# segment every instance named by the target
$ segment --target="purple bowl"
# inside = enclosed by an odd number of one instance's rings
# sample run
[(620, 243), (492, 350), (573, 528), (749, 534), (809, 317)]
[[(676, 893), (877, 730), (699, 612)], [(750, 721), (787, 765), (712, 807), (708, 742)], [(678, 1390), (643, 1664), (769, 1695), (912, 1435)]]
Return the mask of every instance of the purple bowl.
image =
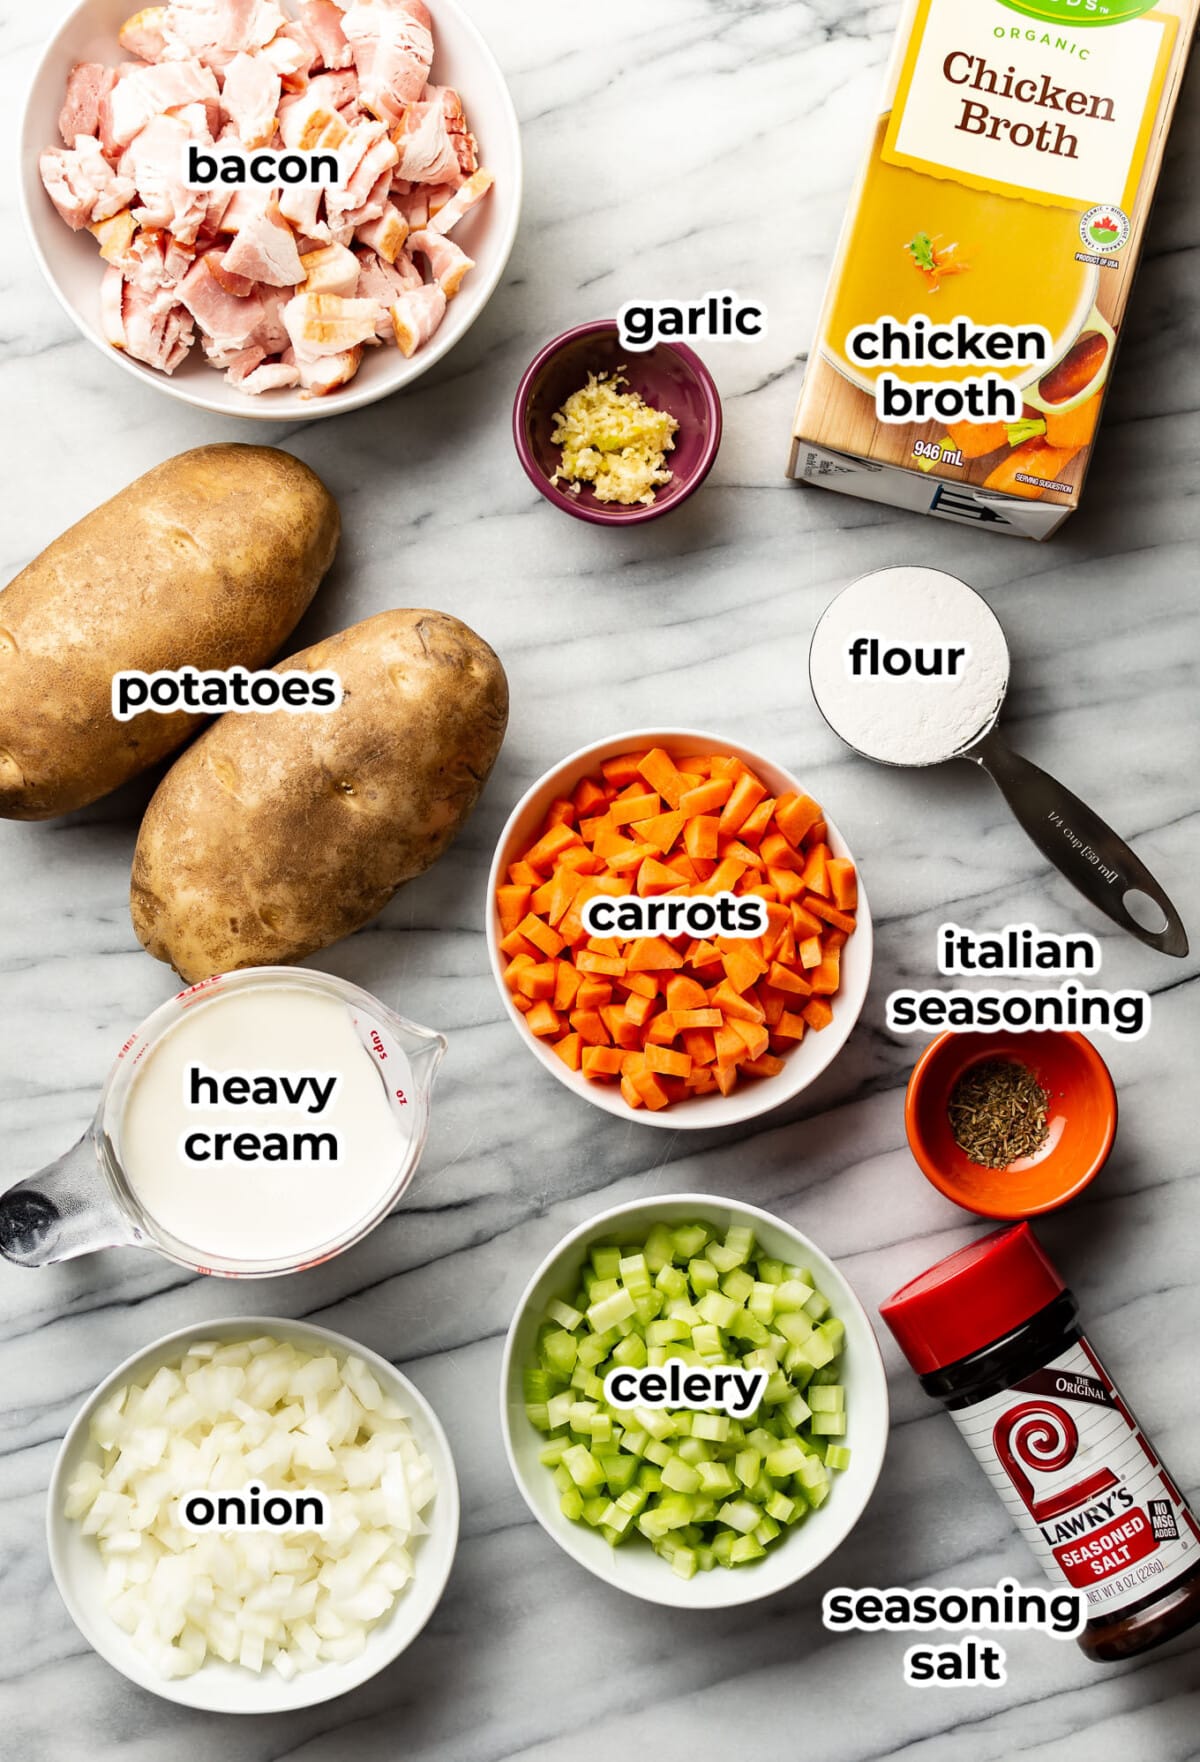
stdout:
[[(661, 342), (644, 352), (623, 349), (613, 320), (576, 326), (544, 347), (523, 375), (514, 406), (514, 439), (521, 462), (531, 481), (548, 501), (575, 517), (598, 525), (629, 525), (657, 518), (677, 508), (698, 489), (714, 466), (724, 427), (720, 398), (710, 372), (693, 350), (681, 344)], [(573, 493), (549, 481), (561, 462), (561, 449), (551, 441), (555, 414), (572, 394), (586, 385), (589, 373), (611, 373), (623, 369), (629, 387), (653, 407), (670, 413), (679, 423), (674, 450), (666, 456), (674, 480), (657, 493), (654, 504), (629, 506), (599, 503), (589, 485)]]

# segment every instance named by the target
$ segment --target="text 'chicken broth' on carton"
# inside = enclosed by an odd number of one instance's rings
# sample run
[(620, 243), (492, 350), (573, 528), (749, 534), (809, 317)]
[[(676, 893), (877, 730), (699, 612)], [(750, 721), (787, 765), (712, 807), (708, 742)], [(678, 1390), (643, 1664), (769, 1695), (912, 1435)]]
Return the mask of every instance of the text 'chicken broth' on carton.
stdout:
[(845, 223), (796, 417), (790, 475), (850, 494), (1040, 540), (1054, 532), (1078, 502), (1200, 0), (908, 0), (888, 75), (885, 102)]

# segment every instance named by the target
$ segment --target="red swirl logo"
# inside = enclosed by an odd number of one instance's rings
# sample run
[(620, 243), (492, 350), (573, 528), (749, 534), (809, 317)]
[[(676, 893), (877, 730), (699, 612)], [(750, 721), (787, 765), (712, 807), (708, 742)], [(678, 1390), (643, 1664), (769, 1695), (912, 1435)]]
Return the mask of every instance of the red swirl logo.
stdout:
[(1054, 1402), (1044, 1400), (1023, 1402), (1003, 1414), (993, 1430), (993, 1445), (1000, 1462), (1036, 1522), (1044, 1522), (1068, 1512), (1117, 1485), (1117, 1476), (1104, 1467), (1082, 1481), (1039, 1498), (1028, 1470), (1045, 1475), (1069, 1466), (1078, 1452), (1079, 1436), (1075, 1421), (1066, 1410)]

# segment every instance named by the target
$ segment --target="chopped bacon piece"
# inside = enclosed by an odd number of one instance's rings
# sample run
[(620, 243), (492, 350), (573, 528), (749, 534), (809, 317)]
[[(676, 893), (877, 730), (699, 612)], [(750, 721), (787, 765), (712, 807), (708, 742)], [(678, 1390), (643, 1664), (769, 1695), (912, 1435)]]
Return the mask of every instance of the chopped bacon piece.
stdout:
[(125, 280), (120, 268), (111, 265), (106, 271), (101, 284), (100, 301), (101, 330), (105, 340), (113, 347), (122, 350), (126, 349), (126, 338), (123, 319), (123, 305)]
[(304, 275), (294, 235), (289, 225), (270, 211), (251, 219), (239, 229), (225, 257), (224, 266), (228, 273), (243, 275), (256, 282), (262, 282), (274, 287), (294, 287), (303, 281)]
[(299, 363), (346, 352), (375, 337), (376, 307), (371, 301), (320, 294), (305, 293), (297, 296), (284, 309), (283, 317)]
[(163, 115), (154, 118), (134, 139), (121, 163), (133, 179), (141, 202), (134, 210), (136, 220), (144, 227), (168, 230), (181, 245), (194, 245), (210, 208), (207, 192), (190, 189), (183, 182), (187, 144), (192, 137), (186, 125), (177, 117)]
[(429, 229), (444, 234), (449, 233), (467, 213), (489, 193), (495, 181), (492, 173), (481, 169), (468, 179), (443, 207), (439, 208), (429, 221)]
[(460, 181), (460, 166), (457, 146), (449, 131), (445, 110), (440, 98), (410, 104), (393, 136), (399, 151), (398, 176), (417, 184), (440, 184)]
[(164, 25), (167, 12), (167, 6), (156, 6), (140, 11), (127, 20), (118, 33), (118, 42), (127, 53), (147, 62), (154, 63), (162, 59), (166, 51), (167, 41)]
[(368, 251), (361, 254), (357, 292), (358, 298), (373, 300), (376, 305), (376, 336), (384, 340), (395, 340), (391, 308), (407, 291), (424, 286), (420, 273), (409, 258), (401, 257), (394, 265)]
[(265, 319), (263, 304), (254, 295), (238, 296), (228, 292), (218, 279), (207, 255), (197, 259), (178, 287), (179, 302), (190, 312), (204, 333), (223, 349), (245, 349)]
[(295, 365), (299, 373), (303, 396), (316, 397), (328, 395), (353, 379), (357, 373), (362, 359), (362, 346), (350, 350), (312, 360), (301, 360), (288, 350), (282, 358), (285, 365)]
[(213, 71), (195, 60), (165, 62), (152, 66), (138, 66), (123, 72), (106, 98), (109, 140), (118, 148), (126, 147), (155, 118), (179, 109), (193, 102), (219, 99), (220, 93)]
[(388, 202), (382, 216), (357, 226), (355, 236), (358, 241), (367, 246), (389, 265), (395, 263), (409, 235), (409, 225), (394, 203)]
[(319, 82), (314, 82), (304, 93), (283, 101), (279, 109), (279, 127), (284, 146), (292, 150), (307, 151), (323, 150), (341, 152), (351, 131), (339, 111), (318, 88)]
[(407, 106), (420, 98), (429, 77), (434, 51), (431, 17), (421, 0), (354, 0), (343, 14), (342, 28), (351, 46), (359, 76), (363, 108), (392, 125), (402, 121)]
[(435, 283), (405, 292), (391, 307), (391, 318), (397, 345), (406, 358), (411, 358), (416, 351), (431, 339), (444, 318), (447, 306), (446, 296), (438, 284)]
[(433, 279), (441, 288), (447, 300), (451, 299), (457, 294), (467, 274), (475, 267), (475, 262), (453, 241), (430, 228), (410, 234), (407, 246), (408, 254), (417, 253), (427, 258)]
[(243, 52), (234, 57), (226, 72), (221, 95), (222, 111), (236, 129), (238, 139), (243, 146), (252, 149), (269, 145), (276, 133), (278, 108), (282, 93), (280, 77), (262, 56), (252, 56)]
[(236, 377), (232, 369), (226, 376), (241, 391), (250, 395), (260, 395), (271, 390), (292, 389), (300, 384), (301, 375), (298, 366), (286, 363), (281, 362), (267, 362), (248, 373)]
[(358, 260), (350, 250), (340, 244), (332, 244), (300, 257), (305, 273), (302, 292), (308, 294), (330, 294), (347, 298), (355, 295), (358, 287), (360, 268)]
[(133, 283), (126, 281), (122, 303), (122, 319), (127, 353), (170, 376), (187, 356), (195, 339), (191, 316), (181, 304), (171, 302), (169, 294), (152, 295)]
[(330, 0), (301, 0), (301, 17), (309, 35), (315, 44), (322, 66), (329, 70), (345, 69), (353, 65), (353, 51), (343, 28), (342, 10)]
[(67, 147), (75, 147), (79, 135), (99, 139), (101, 104), (118, 80), (116, 70), (94, 63), (81, 63), (74, 66), (68, 78), (66, 98), (59, 119), (59, 130)]
[(90, 225), (88, 230), (96, 237), (100, 247), (101, 259), (110, 264), (120, 265), (126, 260), (136, 229), (136, 223), (130, 209), (125, 209), (116, 215)]
[(136, 185), (127, 177), (116, 173), (102, 153), (99, 141), (93, 137), (79, 135), (73, 148), (49, 149), (40, 156), (39, 169), (44, 186), (61, 217), (76, 231), (94, 222), (106, 220), (124, 210), (136, 195)]

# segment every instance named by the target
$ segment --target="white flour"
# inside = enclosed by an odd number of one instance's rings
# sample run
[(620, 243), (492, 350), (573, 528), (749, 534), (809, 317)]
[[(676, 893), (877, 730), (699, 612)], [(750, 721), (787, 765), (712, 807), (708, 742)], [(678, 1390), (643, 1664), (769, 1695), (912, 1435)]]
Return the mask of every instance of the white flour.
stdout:
[[(955, 577), (920, 566), (875, 571), (848, 586), (827, 609), (814, 634), (810, 659), (811, 684), (819, 707), (834, 731), (852, 747), (878, 762), (907, 766), (936, 764), (961, 752), (993, 724), (1010, 677), (1007, 645), (999, 622), (983, 598)], [(944, 652), (939, 676), (922, 676), (914, 667), (902, 677), (853, 675), (850, 648), (858, 638), (878, 638), (879, 655), (893, 649), (922, 650), (925, 665), (933, 664), (932, 649), (966, 649), (953, 676)]]

